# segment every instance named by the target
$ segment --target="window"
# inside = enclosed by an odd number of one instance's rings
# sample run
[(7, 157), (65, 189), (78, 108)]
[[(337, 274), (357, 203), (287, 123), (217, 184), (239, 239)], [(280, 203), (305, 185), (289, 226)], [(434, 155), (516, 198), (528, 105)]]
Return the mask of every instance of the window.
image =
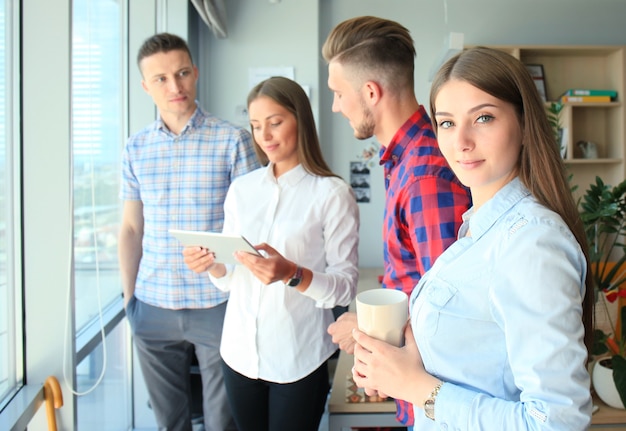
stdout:
[[(117, 241), (121, 215), (119, 192), (121, 161), (121, 151), (126, 138), (125, 56), (127, 42), (125, 0), (73, 0), (72, 7), (71, 103), (73, 178), (75, 319), (76, 335), (76, 380), (78, 429), (101, 430), (129, 429), (132, 422), (130, 397), (131, 389), (130, 371), (128, 365), (128, 329), (123, 318), (120, 281), (117, 254)], [(102, 340), (103, 333), (109, 334)]]
[(121, 213), (121, 204), (119, 199), (120, 153), (126, 134), (124, 128), (125, 121), (123, 73), (123, 59), (125, 42), (122, 23), (123, 9), (121, 0), (78, 0), (73, 2), (72, 79), (72, 129), (74, 184), (74, 244), (76, 327), (78, 335), (93, 318), (98, 318), (99, 310), (122, 296), (117, 259), (117, 239)]
[(0, 0), (0, 410), (8, 399), (23, 383), (22, 303), (21, 260), (20, 196), (19, 147), (18, 125), (19, 101), (19, 94), (15, 94), (18, 61), (17, 36), (18, 32), (14, 25), (20, 21), (16, 17), (18, 5), (8, 0)]
[[(79, 393), (94, 390), (77, 398), (77, 430), (88, 430), (92, 431), (107, 430), (128, 430), (131, 422), (130, 369), (128, 362), (130, 345), (128, 340), (129, 332), (125, 319), (121, 323), (115, 326), (106, 338), (106, 352), (102, 351), (104, 344), (100, 343), (94, 350), (79, 363), (76, 369), (77, 387)], [(94, 387), (98, 381), (103, 364), (104, 352), (106, 356), (107, 370), (103, 383)]]

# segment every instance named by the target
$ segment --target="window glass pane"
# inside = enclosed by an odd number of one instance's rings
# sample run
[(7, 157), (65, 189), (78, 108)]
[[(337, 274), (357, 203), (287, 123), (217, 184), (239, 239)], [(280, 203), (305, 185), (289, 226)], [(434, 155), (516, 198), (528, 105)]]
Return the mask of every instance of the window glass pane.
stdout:
[(99, 313), (98, 294), (103, 307), (122, 296), (117, 260), (117, 239), (120, 217), (119, 183), (120, 157), (124, 133), (122, 70), (123, 38), (120, 2), (115, 0), (75, 0), (73, 5), (72, 76), (72, 128), (74, 183), (74, 240), (76, 319), (77, 332)]
[(102, 381), (93, 388), (100, 376), (103, 365), (103, 343), (99, 344), (76, 368), (77, 387), (78, 393), (89, 392), (77, 398), (77, 430), (103, 431), (112, 430), (110, 431), (128, 430), (131, 422), (130, 382), (129, 367), (127, 363), (129, 355), (128, 326), (124, 318), (109, 334), (106, 338), (106, 372)]
[(20, 218), (18, 213), (19, 207), (15, 204), (18, 199), (16, 187), (20, 184), (18, 171), (19, 137), (13, 133), (16, 129), (13, 125), (15, 120), (14, 113), (19, 112), (19, 107), (15, 106), (13, 78), (17, 63), (13, 57), (15, 53), (11, 41), (15, 40), (13, 28), (14, 18), (11, 2), (0, 0), (0, 407), (2, 407), (8, 396), (21, 385), (23, 373), (21, 367), (23, 352), (21, 329), (21, 276), (15, 269), (20, 267), (20, 231), (16, 223)]

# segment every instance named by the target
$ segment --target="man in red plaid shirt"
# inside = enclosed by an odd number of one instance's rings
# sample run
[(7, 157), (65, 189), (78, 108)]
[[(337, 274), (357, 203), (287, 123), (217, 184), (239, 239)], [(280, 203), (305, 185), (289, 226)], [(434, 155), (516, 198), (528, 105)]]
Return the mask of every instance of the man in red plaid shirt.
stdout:
[[(366, 16), (349, 19), (339, 24), (330, 33), (322, 49), (322, 53), (329, 66), (328, 86), (334, 93), (333, 112), (340, 112), (348, 119), (357, 139), (367, 139), (374, 136), (381, 145), (380, 164), (384, 166), (386, 197), (383, 228), (384, 250), (384, 268), (383, 287), (402, 290), (409, 295), (421, 277), (432, 265), (437, 257), (454, 241), (462, 220), (462, 215), (470, 206), (470, 193), (456, 178), (439, 150), (430, 120), (423, 106), (418, 103), (414, 91), (414, 44), (408, 30), (397, 22)], [(352, 354), (355, 346), (351, 331), (357, 326), (355, 313), (344, 313), (327, 330), (342, 350)], [(413, 405), (397, 399), (397, 420), (411, 429), (413, 424)]]

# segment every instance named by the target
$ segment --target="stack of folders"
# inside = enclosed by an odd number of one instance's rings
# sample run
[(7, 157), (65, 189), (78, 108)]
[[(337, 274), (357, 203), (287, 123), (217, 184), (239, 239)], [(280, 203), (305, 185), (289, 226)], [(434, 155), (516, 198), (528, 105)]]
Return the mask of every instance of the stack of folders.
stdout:
[(568, 89), (561, 97), (561, 103), (574, 103), (572, 102), (585, 103), (590, 103), (611, 102), (617, 100), (617, 91), (613, 90), (576, 89)]

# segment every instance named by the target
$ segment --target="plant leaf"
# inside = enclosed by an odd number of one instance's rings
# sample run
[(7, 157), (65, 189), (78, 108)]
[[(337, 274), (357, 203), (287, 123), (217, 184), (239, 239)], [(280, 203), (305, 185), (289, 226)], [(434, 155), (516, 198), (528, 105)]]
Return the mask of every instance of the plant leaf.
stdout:
[(598, 356), (606, 354), (608, 352), (608, 348), (606, 344), (607, 336), (601, 329), (596, 329), (592, 332), (594, 333), (593, 338), (593, 343), (591, 351), (591, 355)]
[(624, 406), (626, 406), (626, 359), (618, 355), (612, 356), (613, 377), (617, 390)]

